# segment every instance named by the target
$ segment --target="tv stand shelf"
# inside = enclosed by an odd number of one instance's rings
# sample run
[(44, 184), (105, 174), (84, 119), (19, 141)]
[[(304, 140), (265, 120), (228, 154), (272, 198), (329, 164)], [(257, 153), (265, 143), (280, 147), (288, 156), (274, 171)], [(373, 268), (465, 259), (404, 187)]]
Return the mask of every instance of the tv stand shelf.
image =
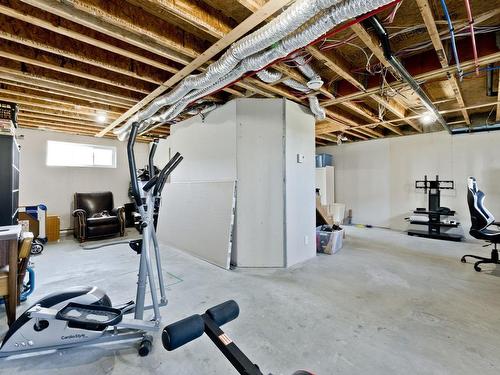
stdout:
[(409, 223), (415, 225), (427, 226), (428, 227), (427, 231), (423, 230), (408, 230), (408, 235), (436, 239), (452, 241), (461, 241), (462, 237), (461, 235), (444, 232), (441, 229), (458, 228), (461, 223), (447, 223), (443, 222), (442, 217), (453, 217), (456, 212), (452, 210), (445, 209), (447, 210), (440, 209), (440, 190), (449, 189), (454, 189), (454, 182), (440, 180), (438, 175), (434, 181), (427, 179), (426, 175), (424, 180), (415, 182), (415, 189), (424, 189), (426, 194), (428, 194), (428, 206), (427, 210), (414, 210), (412, 214), (419, 215), (424, 215), (428, 217), (428, 221), (409, 220)]

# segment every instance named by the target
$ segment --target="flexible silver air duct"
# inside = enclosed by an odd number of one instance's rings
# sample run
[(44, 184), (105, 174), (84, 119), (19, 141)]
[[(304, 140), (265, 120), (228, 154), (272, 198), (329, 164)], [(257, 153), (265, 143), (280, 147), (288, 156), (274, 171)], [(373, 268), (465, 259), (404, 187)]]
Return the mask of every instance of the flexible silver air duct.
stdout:
[[(283, 58), (313, 42), (342, 22), (378, 8), (389, 3), (394, 0), (345, 0), (340, 4), (336, 5), (324, 12), (311, 24), (282, 39), (280, 42), (273, 44), (272, 48), (260, 52), (244, 59), (229, 73), (221, 73), (222, 77), (234, 77), (233, 81), (227, 82), (226, 85), (236, 80), (249, 71), (256, 71), (262, 69), (277, 59)], [(131, 123), (147, 118), (159, 110), (164, 105), (160, 104), (165, 96), (156, 100), (149, 107), (130, 118), (124, 126), (114, 132), (119, 135), (124, 134), (119, 139), (125, 139)], [(172, 119), (171, 114), (178, 113), (178, 108), (187, 106), (190, 102), (186, 102), (185, 94), (182, 100), (170, 108), (161, 115), (163, 122)], [(225, 86), (214, 84), (195, 91), (196, 93), (202, 92), (207, 95)], [(178, 90), (187, 81), (194, 80), (196, 76), (189, 76), (174, 91)], [(235, 44), (223, 55), (229, 55), (243, 39)], [(148, 120), (148, 125), (140, 126), (143, 131), (154, 122)], [(314, 1), (314, 3), (324, 4), (338, 1)], [(290, 8), (272, 22), (279, 19), (285, 14), (289, 15)], [(244, 39), (248, 41), (251, 36), (260, 32), (259, 30)], [(303, 4), (305, 1), (299, 1), (293, 5)], [(210, 66), (205, 73), (212, 70)], [(305, 4), (308, 8), (311, 4)], [(263, 39), (270, 40), (268, 37)]]
[(218, 79), (232, 70), (240, 61), (249, 56), (267, 48), (275, 43), (285, 36), (290, 34), (317, 14), (342, 0), (298, 0), (290, 6), (280, 15), (258, 30), (236, 42), (227, 50), (219, 60), (209, 66), (205, 72), (197, 75), (192, 75), (184, 79), (174, 90), (152, 102), (145, 110), (137, 113), (128, 120), (124, 126), (126, 129), (119, 129), (114, 133), (119, 133), (123, 131), (127, 131), (133, 122), (139, 122), (153, 115), (161, 108), (176, 102), (193, 89), (201, 89), (209, 86), (213, 81)]
[(307, 86), (312, 90), (318, 90), (322, 87), (324, 83), (321, 77), (312, 67), (306, 60), (303, 56), (297, 56), (293, 58), (297, 66), (297, 67), (309, 80)]
[(264, 82), (269, 83), (273, 83), (281, 79), (282, 77), (282, 73), (276, 71), (272, 71), (265, 69), (262, 70), (256, 73), (257, 77)]
[(320, 104), (318, 99), (317, 96), (309, 96), (308, 98), (311, 111), (318, 120), (325, 120), (326, 118), (326, 113), (324, 109)]
[[(313, 95), (308, 97), (311, 111), (317, 119), (322, 120), (326, 119), (326, 114), (324, 110), (320, 105), (317, 96)], [(273, 83), (277, 81), (282, 78), (282, 73), (272, 71), (264, 69), (257, 73), (257, 76), (263, 81), (267, 83)], [(293, 79), (285, 79), (282, 83), (287, 86), (293, 89), (307, 94), (311, 92), (310, 88), (297, 81)]]

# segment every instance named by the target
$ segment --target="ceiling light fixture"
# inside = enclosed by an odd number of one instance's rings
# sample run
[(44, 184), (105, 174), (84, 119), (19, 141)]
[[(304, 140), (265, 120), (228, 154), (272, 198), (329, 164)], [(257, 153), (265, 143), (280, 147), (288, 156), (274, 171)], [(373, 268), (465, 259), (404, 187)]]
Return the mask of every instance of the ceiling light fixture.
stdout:
[(101, 124), (106, 122), (107, 118), (106, 114), (104, 113), (98, 113), (96, 117), (96, 121)]
[(429, 112), (425, 112), (420, 119), (423, 125), (429, 125), (435, 122), (436, 120), (436, 116)]

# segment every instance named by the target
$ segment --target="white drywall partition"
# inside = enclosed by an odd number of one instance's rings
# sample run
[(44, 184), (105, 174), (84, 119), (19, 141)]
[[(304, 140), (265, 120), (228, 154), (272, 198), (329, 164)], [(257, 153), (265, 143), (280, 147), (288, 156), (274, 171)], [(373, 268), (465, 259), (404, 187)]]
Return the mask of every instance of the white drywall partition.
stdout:
[(184, 251), (226, 269), (230, 268), (231, 244), (231, 236), (234, 219), (235, 189), (235, 182), (184, 182), (167, 184), (165, 190), (158, 225), (158, 234), (160, 242)]
[[(228, 220), (214, 220), (212, 208), (216, 203), (228, 208), (232, 203), (232, 197), (226, 194), (216, 197), (224, 201), (215, 201), (211, 191), (206, 191), (216, 183), (236, 183), (236, 214), (233, 234), (234, 238), (230, 262), (239, 267), (285, 267), (315, 256), (314, 227), (315, 214), (314, 189), (314, 119), (311, 114), (297, 105), (281, 99), (238, 99), (220, 107), (203, 118), (199, 115), (171, 127), (171, 136), (166, 140), (160, 142), (158, 152), (165, 156), (180, 152), (184, 159), (172, 176), (172, 186), (179, 185), (170, 193), (168, 187), (165, 194), (173, 194), (164, 201), (161, 214), (183, 216), (182, 221), (197, 223), (202, 213), (211, 231), (196, 233), (198, 243), (204, 243), (204, 249), (188, 249), (196, 245), (181, 236), (174, 217), (159, 223), (160, 240), (194, 253), (208, 260), (208, 254), (200, 255), (200, 251), (210, 250), (220, 255), (221, 244), (227, 241)], [(205, 198), (197, 201), (198, 209), (180, 210), (179, 201), (191, 202), (190, 198), (185, 196), (193, 193), (192, 189), (181, 189), (185, 184), (198, 182), (196, 193)], [(305, 156), (303, 163), (297, 163), (297, 153)]]
[(316, 213), (315, 202), (315, 120), (303, 107), (287, 100), (286, 104), (285, 121), (286, 125), (285, 130), (286, 180), (286, 215), (285, 219), (286, 225), (286, 266), (290, 266), (308, 259), (314, 257), (316, 253), (315, 228)]
[(237, 159), (238, 181), (237, 195), (236, 244), (233, 260), (238, 267), (285, 267), (284, 248), (285, 244), (284, 203), (284, 156), (283, 147), (284, 141), (283, 134), (284, 124), (283, 117), (285, 102), (281, 100), (237, 100), (237, 143), (238, 155)]
[(369, 224), (400, 230), (406, 230), (408, 226), (404, 220), (415, 207), (427, 207), (427, 196), (423, 191), (414, 189), (415, 180), (421, 180), (426, 175), (433, 180), (437, 174), (442, 179), (455, 180), (455, 190), (442, 190), (441, 195), (441, 205), (455, 209), (462, 225), (461, 230), (467, 234), (470, 226), (470, 220), (466, 197), (466, 181), (468, 176), (475, 176), (478, 180), (479, 187), (486, 195), (485, 204), (491, 212), (500, 218), (500, 155), (498, 151), (500, 132), (466, 134), (451, 136), (445, 132), (377, 140), (319, 148), (317, 152), (325, 152), (333, 154), (336, 168), (336, 201), (346, 203), (346, 209), (353, 209), (353, 222)]

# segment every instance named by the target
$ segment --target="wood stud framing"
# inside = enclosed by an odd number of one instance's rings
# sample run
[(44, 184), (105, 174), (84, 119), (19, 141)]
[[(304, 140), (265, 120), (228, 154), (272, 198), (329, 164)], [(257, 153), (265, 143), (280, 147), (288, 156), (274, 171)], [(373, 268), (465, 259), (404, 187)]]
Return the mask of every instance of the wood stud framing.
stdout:
[[(0, 0), (0, 99), (18, 102), (21, 106), (21, 126), (52, 129), (89, 135), (112, 136), (111, 130), (190, 74), (201, 72), (231, 44), (275, 15), (294, 0), (229, 0), (239, 13), (232, 19), (231, 11), (216, 9), (217, 0)], [(328, 118), (316, 124), (317, 144), (337, 142), (337, 134), (343, 134), (352, 140), (364, 140), (403, 135), (424, 131), (416, 113), (408, 102), (397, 97), (389, 97), (377, 87), (370, 85), (355, 71), (356, 66), (340, 50), (325, 51), (312, 45), (306, 48), (312, 63), (327, 78), (333, 75), (333, 81), (345, 81), (357, 90), (344, 95), (337, 94), (327, 84), (317, 92)], [(466, 86), (454, 76), (455, 67), (448, 62), (447, 49), (442, 39), (445, 27), (426, 0), (414, 0), (413, 9), (417, 10), (414, 22), (424, 22), (441, 67), (415, 74), (416, 80), (429, 81), (442, 80), (447, 89), (442, 92), (454, 94), (438, 96), (436, 103), (443, 103), (443, 114), (463, 116), (452, 120), (453, 124), (465, 123), (470, 126), (472, 113), (496, 110), (495, 121), (500, 121), (500, 95), (495, 103), (481, 103), (467, 106), (466, 101), (471, 103)], [(256, 96), (270, 98), (283, 97), (307, 106), (307, 97), (293, 92), (281, 82), (289, 77), (304, 84), (308, 81), (298, 70), (279, 62), (272, 67), (283, 74), (283, 80), (268, 85), (255, 77), (248, 77), (209, 98), (220, 102), (230, 98)], [(360, 24), (354, 24), (344, 34), (351, 32), (357, 39), (356, 43), (374, 56), (384, 67), (391, 69), (376, 38)], [(482, 8), (483, 13), (475, 15), (475, 23), (491, 22), (500, 10)], [(481, 54), (479, 61), (481, 66), (500, 61), (499, 49)], [(159, 136), (169, 135), (168, 126), (160, 126), (150, 133)], [(392, 82), (393, 90), (409, 90), (405, 82)], [(103, 124), (96, 124), (97, 113), (106, 113), (107, 121)], [(462, 69), (473, 69), (473, 60), (462, 61)], [(455, 26), (460, 29), (468, 25), (463, 18), (456, 20)], [(451, 6), (462, 3), (458, 0), (450, 0)]]

